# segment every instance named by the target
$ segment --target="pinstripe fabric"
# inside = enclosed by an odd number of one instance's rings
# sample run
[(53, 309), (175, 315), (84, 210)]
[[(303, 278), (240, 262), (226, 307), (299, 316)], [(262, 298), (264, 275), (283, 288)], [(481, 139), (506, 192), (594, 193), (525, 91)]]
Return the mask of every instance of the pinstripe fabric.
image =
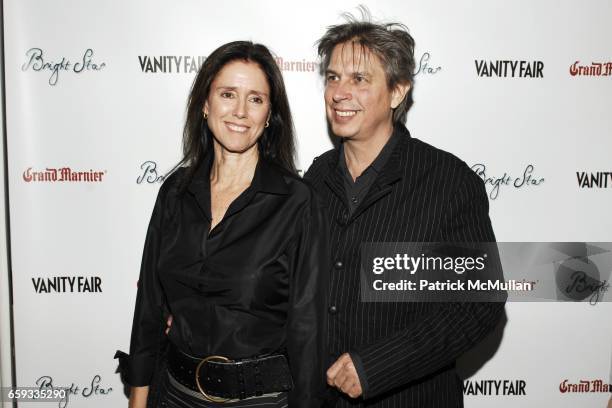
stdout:
[(364, 381), (364, 397), (354, 400), (341, 396), (336, 407), (463, 407), (461, 382), (454, 370), (455, 359), (492, 331), (503, 314), (504, 303), (369, 303), (360, 301), (359, 282), (359, 247), (362, 242), (489, 242), (495, 240), (488, 214), (488, 202), (483, 182), (465, 163), (454, 156), (411, 137), (402, 124), (394, 129), (401, 136), (385, 167), (356, 211), (350, 217), (338, 165), (338, 150), (327, 152), (315, 160), (305, 176), (321, 195), (330, 218), (332, 259), (334, 266), (331, 271), (329, 304), (337, 307), (329, 317), (329, 346), (332, 361), (344, 352), (351, 352)]

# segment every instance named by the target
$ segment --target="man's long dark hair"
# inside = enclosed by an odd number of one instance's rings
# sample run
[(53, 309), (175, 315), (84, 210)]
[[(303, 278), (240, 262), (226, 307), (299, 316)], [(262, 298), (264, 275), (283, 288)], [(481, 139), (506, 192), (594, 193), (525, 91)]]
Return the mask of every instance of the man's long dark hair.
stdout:
[(295, 148), (293, 123), (287, 96), (282, 75), (272, 55), (266, 46), (248, 41), (235, 41), (223, 45), (215, 50), (204, 62), (195, 79), (189, 96), (185, 123), (183, 133), (183, 157), (176, 167), (187, 166), (186, 172), (181, 184), (184, 189), (191, 180), (195, 171), (208, 153), (212, 154), (213, 142), (213, 135), (203, 117), (202, 111), (209, 94), (212, 82), (224, 66), (233, 61), (242, 61), (256, 63), (266, 76), (270, 90), (270, 114), (269, 125), (257, 141), (260, 158), (266, 159), (295, 174), (294, 156)]

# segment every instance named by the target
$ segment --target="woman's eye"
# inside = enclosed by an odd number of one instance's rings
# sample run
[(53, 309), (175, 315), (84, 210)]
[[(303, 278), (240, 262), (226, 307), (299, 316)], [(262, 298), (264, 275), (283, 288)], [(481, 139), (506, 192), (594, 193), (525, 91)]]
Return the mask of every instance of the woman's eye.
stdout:
[(233, 93), (229, 92), (222, 92), (220, 96), (223, 98), (231, 98), (233, 97)]
[(263, 99), (259, 97), (253, 97), (252, 99), (251, 97), (251, 102), (258, 104), (259, 104), (263, 103)]

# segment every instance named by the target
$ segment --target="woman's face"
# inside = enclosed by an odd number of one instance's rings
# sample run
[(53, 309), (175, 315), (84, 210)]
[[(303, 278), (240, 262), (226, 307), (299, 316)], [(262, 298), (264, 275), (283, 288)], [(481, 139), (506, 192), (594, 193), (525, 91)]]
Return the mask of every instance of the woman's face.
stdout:
[(208, 97), (204, 104), (203, 113), (208, 116), (207, 123), (214, 136), (216, 142), (229, 152), (242, 153), (256, 146), (256, 142), (263, 132), (270, 113), (270, 91), (267, 79), (263, 71), (256, 63), (238, 60), (227, 63), (218, 73), (212, 83)]

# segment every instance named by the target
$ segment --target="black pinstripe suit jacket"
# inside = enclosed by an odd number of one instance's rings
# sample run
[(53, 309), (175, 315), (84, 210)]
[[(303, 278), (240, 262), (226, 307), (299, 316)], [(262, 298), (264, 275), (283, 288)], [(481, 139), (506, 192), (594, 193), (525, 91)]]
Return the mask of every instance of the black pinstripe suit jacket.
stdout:
[(491, 242), (495, 240), (488, 213), (488, 200), (482, 180), (460, 159), (410, 136), (403, 124), (395, 127), (400, 138), (388, 161), (357, 210), (349, 216), (341, 174), (338, 170), (338, 149), (331, 150), (316, 158), (305, 176), (321, 195), (330, 218), (332, 259), (330, 285), (329, 346), (332, 361), (344, 352), (350, 352), (356, 362), (364, 390), (363, 398), (353, 400), (342, 395), (335, 406), (342, 407), (463, 407), (462, 384), (455, 371), (455, 362), (458, 357), (486, 336), (497, 324), (503, 313), (504, 303), (369, 303), (360, 301), (359, 276), (360, 259), (359, 250), (361, 242)]

